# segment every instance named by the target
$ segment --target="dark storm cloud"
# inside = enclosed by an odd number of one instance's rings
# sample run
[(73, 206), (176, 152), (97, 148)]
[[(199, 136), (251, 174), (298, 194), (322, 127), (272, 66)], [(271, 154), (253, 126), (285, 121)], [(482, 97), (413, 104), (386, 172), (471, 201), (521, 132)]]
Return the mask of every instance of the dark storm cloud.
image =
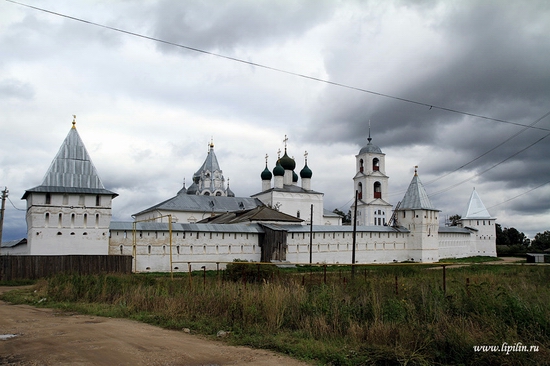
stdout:
[[(373, 76), (377, 69), (362, 73), (368, 66), (349, 65), (356, 70), (357, 79), (347, 84), (362, 88), (428, 104), (528, 125), (533, 123), (550, 110), (550, 40), (550, 5), (545, 2), (516, 3), (476, 2), (466, 2), (446, 8), (444, 17), (430, 19), (429, 8), (433, 3), (411, 8), (426, 14), (426, 22), (437, 32), (439, 40), (428, 38), (422, 42), (434, 42), (435, 50), (427, 50), (418, 39), (418, 53), (409, 52), (387, 76), (385, 84)], [(473, 178), (467, 184), (477, 182), (500, 182), (502, 188), (532, 187), (550, 179), (550, 167), (546, 160), (550, 148), (550, 138), (536, 142), (550, 131), (528, 130), (514, 137), (522, 127), (487, 120), (367, 94), (360, 97), (345, 89), (329, 86), (322, 97), (311, 127), (312, 136), (319, 141), (330, 139), (364, 146), (369, 124), (372, 120), (374, 142), (385, 148), (400, 147), (426, 146), (426, 156), (422, 172), (440, 176), (468, 164), (459, 171)], [(342, 65), (353, 62), (371, 65), (376, 57), (385, 60), (389, 55), (376, 53), (376, 49), (362, 46), (376, 44), (374, 39), (361, 45), (339, 46), (344, 51), (332, 54), (326, 63), (331, 81), (342, 81)], [(541, 189), (532, 193), (531, 205), (522, 200), (522, 210), (537, 213), (546, 212), (548, 204), (542, 204)], [(433, 193), (461, 181), (456, 174), (452, 174), (432, 188)], [(537, 127), (550, 128), (550, 116), (536, 123)], [(488, 153), (492, 149), (510, 138), (508, 142)], [(325, 126), (330, 126), (331, 133), (327, 136)], [(472, 163), (467, 162), (486, 154)]]

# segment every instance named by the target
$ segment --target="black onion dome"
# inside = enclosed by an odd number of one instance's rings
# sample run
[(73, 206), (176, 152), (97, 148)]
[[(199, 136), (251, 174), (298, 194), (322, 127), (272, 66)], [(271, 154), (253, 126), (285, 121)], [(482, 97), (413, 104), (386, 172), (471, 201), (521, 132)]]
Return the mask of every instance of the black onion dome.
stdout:
[(266, 165), (265, 169), (262, 171), (261, 175), (261, 179), (264, 180), (271, 180), (272, 178), (272, 174)]
[(312, 173), (311, 169), (307, 166), (307, 162), (306, 164), (302, 170), (300, 172), (300, 176), (302, 179), (306, 178), (310, 179), (312, 177)]
[(290, 158), (285, 151), (285, 152), (284, 156), (280, 159), (280, 163), (284, 170), (294, 170), (296, 166), (294, 159)]
[(299, 177), (298, 176), (293, 170), (292, 174), (293, 172), (293, 181), (294, 183), (298, 182)]
[(280, 161), (281, 160), (278, 160), (276, 165), (274, 169), (273, 170), (273, 175), (278, 176), (284, 176), (284, 169), (281, 164)]

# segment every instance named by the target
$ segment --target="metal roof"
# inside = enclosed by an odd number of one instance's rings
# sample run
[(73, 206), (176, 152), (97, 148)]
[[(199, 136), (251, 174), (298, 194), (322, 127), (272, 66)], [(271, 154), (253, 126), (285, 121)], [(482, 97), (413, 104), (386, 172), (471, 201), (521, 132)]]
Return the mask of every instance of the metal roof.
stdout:
[(464, 228), (456, 226), (440, 226), (438, 230), (439, 233), (451, 233), (466, 234), (470, 235), (472, 232), (471, 230)]
[(264, 193), (273, 191), (276, 192), (284, 192), (294, 193), (315, 194), (319, 194), (324, 195), (324, 193), (319, 192), (312, 190), (307, 190), (297, 185), (289, 185), (285, 184), (282, 188), (271, 188), (267, 190), (257, 193), (250, 197), (254, 197)]
[(491, 216), (474, 188), (467, 206), (466, 211), (462, 218), (465, 219), (490, 219)]
[[(409, 230), (403, 227), (379, 226), (357, 226), (356, 229), (357, 232), (369, 232), (392, 233), (409, 233)], [(313, 232), (319, 233), (322, 232), (339, 232), (352, 233), (354, 228), (350, 225), (313, 225)], [(281, 229), (287, 230), (289, 232), (295, 232), (306, 233), (310, 232), (310, 225), (274, 224), (269, 225), (275, 226)]]
[(433, 205), (430, 200), (423, 185), (420, 180), (417, 174), (415, 173), (406, 193), (402, 200), (398, 210), (414, 209), (437, 210)]
[[(40, 186), (27, 190), (27, 192), (49, 192), (72, 193), (89, 193), (110, 194), (116, 196), (113, 192), (106, 190), (98, 175), (98, 174), (78, 133), (73, 123), (73, 125), (46, 173)], [(26, 192), (23, 198), (27, 196)]]
[[(172, 232), (208, 232), (241, 233), (264, 233), (263, 229), (258, 224), (233, 224), (229, 225), (221, 224), (196, 224), (172, 223)], [(167, 231), (169, 230), (167, 221), (163, 223), (159, 222), (136, 222), (136, 231)], [(126, 222), (112, 221), (110, 225), (109, 229), (115, 231), (133, 231), (133, 222)]]
[(142, 211), (136, 214), (137, 215), (156, 210), (178, 211), (201, 212), (210, 212), (219, 213), (228, 212), (251, 209), (263, 205), (260, 200), (254, 198), (242, 197), (209, 196), (203, 195), (190, 195), (183, 192), (174, 197)]
[(23, 239), (18, 239), (2, 242), (1, 245), (2, 248), (10, 248), (18, 246), (18, 245), (27, 244), (27, 239), (25, 238), (21, 238)]
[(213, 217), (208, 217), (198, 222), (201, 223), (232, 224), (238, 223), (253, 222), (261, 221), (264, 222), (266, 221), (285, 222), (294, 222), (301, 223), (303, 220), (293, 216), (286, 214), (265, 206), (259, 206), (249, 210), (245, 210), (223, 213)]
[[(292, 233), (306, 233), (310, 232), (310, 226), (298, 224), (286, 224), (264, 223), (260, 224), (252, 223), (247, 224), (243, 223), (231, 224), (202, 224), (172, 223), (172, 232), (202, 232), (247, 233), (264, 233), (262, 226), (266, 226), (276, 230), (285, 230)], [(359, 226), (355, 229), (359, 232), (400, 233), (409, 233), (410, 231), (403, 227), (377, 226)], [(154, 222), (136, 222), (136, 231), (168, 231), (168, 223)], [(353, 233), (353, 227), (348, 225), (344, 226), (330, 225), (313, 225), (313, 232), (319, 233), (322, 232), (336, 232)], [(115, 231), (133, 231), (133, 222), (128, 222), (112, 221), (109, 229)]]

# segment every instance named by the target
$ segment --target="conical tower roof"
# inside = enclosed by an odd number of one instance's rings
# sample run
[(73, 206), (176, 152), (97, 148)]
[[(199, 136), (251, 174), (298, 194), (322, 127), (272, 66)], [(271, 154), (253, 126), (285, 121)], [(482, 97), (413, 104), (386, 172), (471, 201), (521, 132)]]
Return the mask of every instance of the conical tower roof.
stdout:
[(465, 219), (487, 219), (491, 218), (491, 216), (474, 188), (467, 206), (466, 211), (462, 218)]
[(415, 174), (412, 180), (404, 197), (403, 198), (399, 207), (399, 210), (414, 209), (437, 210), (431, 202), (422, 183), (415, 170)]
[(221, 172), (221, 171), (216, 155), (214, 151), (214, 145), (211, 141), (209, 148), (208, 154), (205, 160), (200, 169), (196, 172), (194, 176), (200, 176), (202, 172), (206, 171), (213, 172), (217, 170)]
[[(117, 194), (106, 189), (100, 179), (96, 169), (78, 133), (73, 120), (73, 125), (52, 162), (40, 186), (27, 190), (27, 192), (44, 192), (67, 193), (110, 194), (117, 197)], [(27, 196), (26, 192), (23, 199)]]

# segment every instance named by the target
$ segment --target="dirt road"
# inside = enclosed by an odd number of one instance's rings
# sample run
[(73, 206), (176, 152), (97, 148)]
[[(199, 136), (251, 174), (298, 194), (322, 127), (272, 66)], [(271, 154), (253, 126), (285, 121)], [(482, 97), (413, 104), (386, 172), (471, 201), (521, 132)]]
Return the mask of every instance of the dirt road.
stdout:
[[(212, 366), (216, 365), (303, 366), (307, 364), (272, 352), (241, 347), (234, 347), (181, 332), (167, 330), (133, 321), (67, 313), (24, 305), (11, 305), (0, 301), (0, 365), (159, 365)], [(0, 293), (13, 288), (0, 287)]]

